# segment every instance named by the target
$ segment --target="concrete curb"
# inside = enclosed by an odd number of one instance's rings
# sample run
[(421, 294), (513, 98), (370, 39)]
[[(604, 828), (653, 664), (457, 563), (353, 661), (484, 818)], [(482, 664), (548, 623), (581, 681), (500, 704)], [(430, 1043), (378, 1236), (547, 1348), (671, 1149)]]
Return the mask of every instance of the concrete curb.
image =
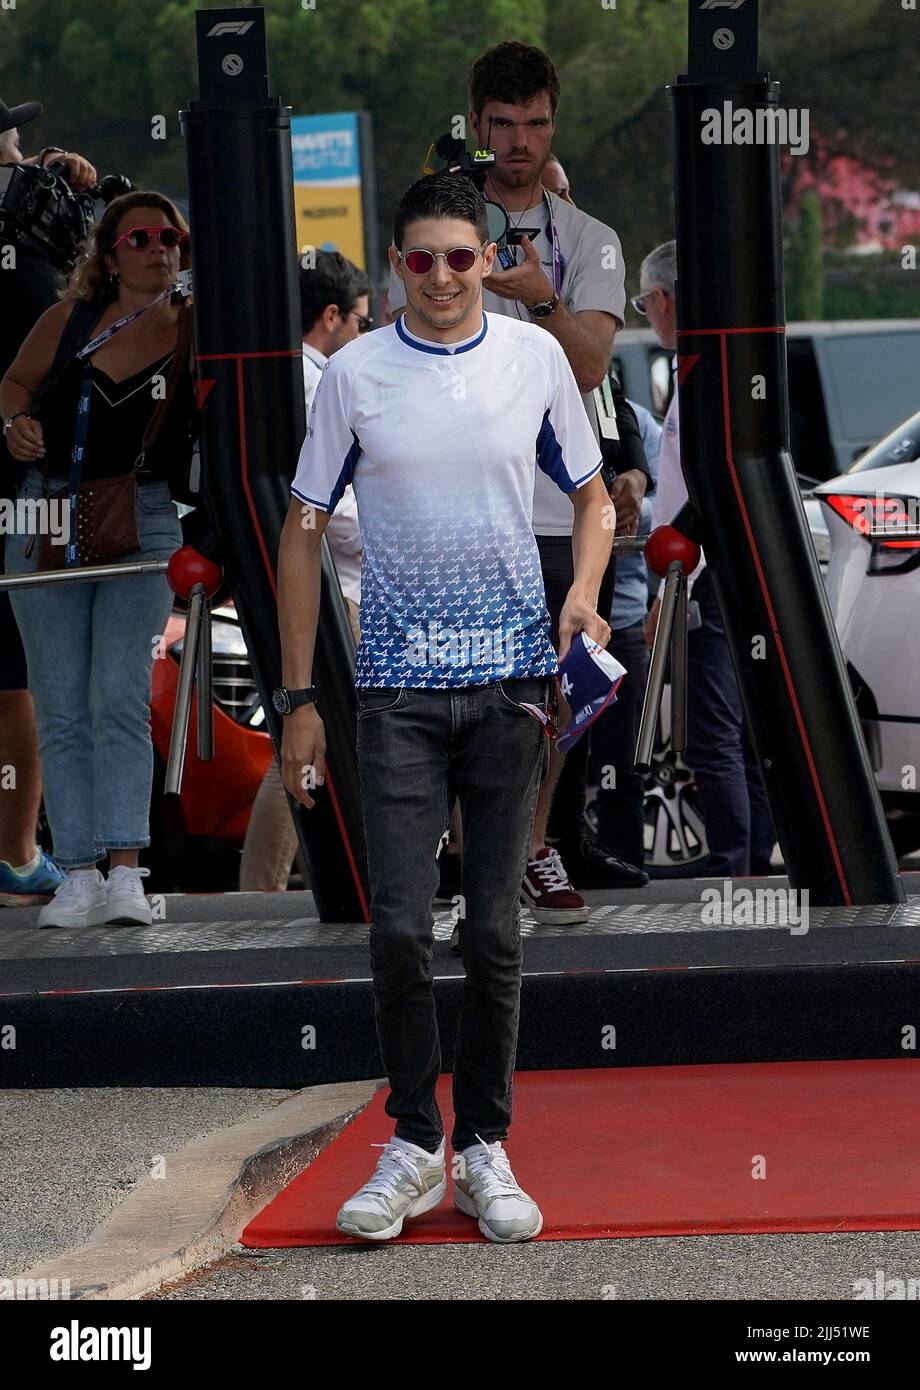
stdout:
[(134, 1299), (220, 1258), (236, 1243), (251, 1218), (335, 1139), (385, 1082), (373, 1080), (309, 1087), (253, 1119), (217, 1131), (165, 1158), (163, 1177), (145, 1177), (83, 1245), (14, 1275), (14, 1281), (49, 1281), (37, 1287), (60, 1290), (62, 1281), (69, 1281), (70, 1300)]

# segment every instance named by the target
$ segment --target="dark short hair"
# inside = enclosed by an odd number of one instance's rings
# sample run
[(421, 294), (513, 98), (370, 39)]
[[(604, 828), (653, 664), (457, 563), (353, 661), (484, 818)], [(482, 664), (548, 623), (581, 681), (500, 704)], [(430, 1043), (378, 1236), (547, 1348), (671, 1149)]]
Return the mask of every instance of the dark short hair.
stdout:
[(303, 332), (309, 333), (328, 305), (335, 304), (343, 315), (351, 311), (359, 297), (370, 293), (371, 285), (368, 276), (338, 251), (317, 251), (315, 268), (300, 267), (300, 292)]
[(552, 114), (556, 114), (560, 93), (559, 79), (553, 62), (543, 50), (515, 41), (505, 41), (487, 50), (473, 62), (469, 75), (469, 91), (470, 109), (478, 116), (488, 101), (493, 100), (511, 104), (524, 104), (544, 91), (548, 93)]
[(464, 175), (440, 172), (418, 180), (405, 191), (397, 207), (394, 220), (394, 245), (401, 251), (406, 227), (412, 222), (427, 219), (460, 220), (470, 223), (475, 229), (477, 246), (488, 240), (488, 221), (485, 201), (474, 183)]

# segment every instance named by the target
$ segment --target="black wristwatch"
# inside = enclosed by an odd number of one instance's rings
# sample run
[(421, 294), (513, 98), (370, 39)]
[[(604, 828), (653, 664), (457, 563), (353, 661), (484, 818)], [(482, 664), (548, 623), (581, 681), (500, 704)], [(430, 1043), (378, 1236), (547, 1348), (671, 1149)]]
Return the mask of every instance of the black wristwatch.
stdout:
[(538, 319), (547, 317), (555, 311), (560, 301), (559, 293), (555, 292), (550, 300), (541, 302), (534, 305), (530, 306), (529, 311), (532, 319)]
[(280, 714), (285, 715), (306, 704), (315, 703), (317, 690), (313, 687), (297, 690), (290, 690), (284, 687), (280, 687), (272, 692), (272, 703), (275, 710)]

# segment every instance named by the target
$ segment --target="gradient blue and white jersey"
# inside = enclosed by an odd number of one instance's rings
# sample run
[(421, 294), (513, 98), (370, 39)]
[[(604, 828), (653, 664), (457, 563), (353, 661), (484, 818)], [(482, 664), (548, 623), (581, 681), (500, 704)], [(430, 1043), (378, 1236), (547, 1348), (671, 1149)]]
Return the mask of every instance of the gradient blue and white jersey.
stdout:
[(444, 689), (556, 672), (538, 550), (531, 524), (535, 471), (538, 466), (567, 494), (587, 482), (602, 467), (598, 447), (564, 351), (550, 334), (533, 324), (484, 314), (482, 330), (464, 342), (443, 346), (412, 336), (402, 321), (359, 337), (335, 353), (325, 368), (313, 405), (291, 492), (304, 503), (332, 513), (348, 484), (353, 483), (364, 546), (361, 576), (361, 637), (356, 664), (356, 686)]

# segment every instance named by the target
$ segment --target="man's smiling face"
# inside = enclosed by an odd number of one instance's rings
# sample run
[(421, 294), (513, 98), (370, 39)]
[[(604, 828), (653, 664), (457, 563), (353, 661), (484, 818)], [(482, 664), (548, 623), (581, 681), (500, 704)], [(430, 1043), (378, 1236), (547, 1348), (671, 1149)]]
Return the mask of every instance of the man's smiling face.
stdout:
[[(490, 272), (496, 249), (495, 243), (489, 243), (482, 254), (478, 253), (469, 271), (452, 271), (443, 256), (437, 256), (431, 269), (426, 274), (413, 274), (399, 258), (395, 249), (390, 248), (390, 259), (404, 283), (408, 307), (426, 324), (437, 331), (455, 328), (476, 312), (481, 300), (482, 278)], [(406, 226), (401, 250), (404, 256), (413, 249), (445, 253), (458, 248), (478, 249), (479, 239), (474, 224), (458, 219), (425, 218), (411, 222)]]

